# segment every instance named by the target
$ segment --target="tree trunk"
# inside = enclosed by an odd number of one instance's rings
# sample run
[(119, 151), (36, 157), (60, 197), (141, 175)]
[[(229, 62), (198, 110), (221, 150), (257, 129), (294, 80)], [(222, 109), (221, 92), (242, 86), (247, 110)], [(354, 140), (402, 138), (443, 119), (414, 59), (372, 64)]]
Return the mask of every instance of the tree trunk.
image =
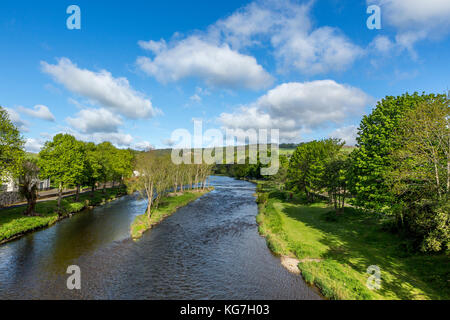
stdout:
[(58, 215), (61, 216), (62, 212), (61, 207), (62, 191), (63, 186), (61, 182), (59, 185), (58, 192), (58, 199), (57, 203), (58, 211)]
[(151, 209), (153, 198), (153, 184), (152, 182), (150, 188), (149, 192), (147, 191), (148, 202), (147, 211), (147, 216), (149, 220), (151, 217)]
[(31, 190), (29, 190), (25, 197), (26, 197), (27, 201), (27, 208), (24, 214), (27, 216), (35, 216), (39, 215), (35, 212), (35, 210), (37, 199), (37, 192), (36, 187), (31, 187)]
[(78, 202), (79, 202), (80, 187), (78, 184), (76, 187), (76, 194), (75, 201)]

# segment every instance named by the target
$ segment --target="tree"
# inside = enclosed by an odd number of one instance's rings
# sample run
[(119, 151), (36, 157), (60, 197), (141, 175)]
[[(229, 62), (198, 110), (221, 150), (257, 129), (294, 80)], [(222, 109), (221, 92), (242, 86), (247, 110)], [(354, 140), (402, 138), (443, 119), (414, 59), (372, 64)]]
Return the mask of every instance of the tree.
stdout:
[(412, 95), (406, 94), (396, 97), (388, 96), (380, 101), (370, 115), (363, 117), (359, 128), (357, 140), (357, 148), (351, 153), (352, 161), (352, 178), (350, 182), (351, 191), (355, 196), (355, 204), (370, 210), (376, 210), (382, 212), (390, 210), (391, 206), (395, 201), (395, 198), (388, 185), (385, 179), (386, 173), (390, 171), (392, 167), (390, 156), (403, 142), (396, 140), (396, 131), (400, 121), (406, 112), (416, 109), (419, 104), (426, 102), (441, 101), (446, 99), (445, 95), (424, 94), (420, 95), (415, 93)]
[(6, 110), (0, 107), (0, 187), (3, 180), (8, 177), (14, 178), (19, 173), (23, 159), (25, 154), (23, 150), (24, 142), (17, 127), (12, 123)]
[(38, 180), (39, 172), (39, 168), (37, 165), (37, 160), (31, 159), (27, 159), (22, 162), (22, 166), (18, 181), (19, 183), (19, 192), (22, 196), (26, 198), (27, 202), (27, 207), (24, 214), (28, 216), (34, 216), (38, 215), (35, 211), (36, 204), (37, 200)]
[(97, 145), (96, 150), (97, 154), (96, 155), (99, 166), (100, 164), (99, 177), (99, 182), (103, 182), (103, 192), (106, 192), (106, 185), (108, 181), (113, 180), (115, 173), (113, 168), (114, 162), (114, 156), (116, 152), (116, 148), (109, 142), (104, 142)]
[(392, 168), (386, 174), (386, 180), (395, 197), (394, 213), (399, 224), (422, 238), (422, 250), (438, 251), (446, 248), (450, 241), (450, 220), (448, 208), (448, 204), (450, 189), (450, 108), (448, 99), (433, 99), (421, 103), (414, 109), (406, 113), (402, 118), (396, 131), (395, 143), (400, 146), (389, 156)]
[(323, 175), (327, 161), (337, 154), (340, 150), (344, 143), (338, 139), (326, 139), (326, 140), (307, 142), (297, 147), (290, 160), (289, 171), (291, 178), (298, 189), (304, 191), (307, 197), (308, 201), (312, 202), (318, 193), (320, 193), (323, 188)]
[(102, 174), (102, 167), (101, 163), (100, 154), (97, 149), (97, 147), (94, 143), (90, 142), (85, 144), (86, 160), (86, 182), (91, 188), (91, 195), (93, 197), (97, 181), (100, 181)]
[(323, 181), (323, 185), (327, 191), (329, 197), (335, 209), (336, 213), (341, 213), (345, 206), (345, 202), (347, 194), (347, 189), (348, 169), (350, 165), (349, 158), (342, 154), (338, 154), (330, 159), (325, 165), (324, 173), (322, 177)]
[(41, 177), (46, 178), (51, 178), (54, 182), (58, 184), (58, 214), (62, 215), (61, 206), (62, 192), (64, 187), (72, 185), (76, 185), (80, 178), (80, 174), (85, 173), (85, 158), (83, 145), (72, 136), (68, 134), (59, 134), (54, 136), (52, 141), (47, 141), (39, 154), (39, 160), (38, 164), (41, 169)]
[(158, 172), (160, 168), (158, 166), (159, 162), (157, 158), (153, 153), (149, 152), (145, 152), (137, 155), (136, 160), (136, 165), (137, 177), (129, 181), (129, 191), (139, 191), (142, 195), (147, 197), (147, 218), (150, 219), (151, 218), (152, 208), (154, 197), (158, 177)]

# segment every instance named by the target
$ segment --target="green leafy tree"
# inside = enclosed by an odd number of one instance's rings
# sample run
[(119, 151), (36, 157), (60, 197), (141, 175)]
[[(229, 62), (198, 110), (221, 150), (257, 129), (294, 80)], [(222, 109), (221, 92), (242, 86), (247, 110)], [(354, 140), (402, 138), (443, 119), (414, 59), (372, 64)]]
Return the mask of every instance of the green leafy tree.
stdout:
[(445, 95), (424, 94), (420, 95), (416, 93), (411, 95), (407, 94), (396, 97), (388, 96), (380, 101), (370, 115), (363, 117), (359, 129), (357, 140), (358, 144), (358, 148), (353, 151), (351, 156), (352, 158), (351, 179), (350, 183), (351, 191), (355, 196), (355, 204), (368, 210), (389, 211), (392, 205), (395, 201), (394, 196), (389, 187), (385, 179), (386, 173), (390, 171), (392, 167), (392, 160), (389, 156), (403, 143), (396, 139), (396, 131), (403, 116), (408, 112), (415, 109), (421, 103), (437, 101), (442, 101), (446, 99)]
[(51, 178), (58, 186), (58, 213), (62, 215), (61, 206), (62, 192), (64, 187), (75, 185), (80, 182), (80, 175), (85, 172), (85, 155), (83, 145), (72, 136), (68, 134), (59, 134), (54, 136), (52, 141), (47, 141), (39, 154), (39, 166), (41, 170), (41, 177), (46, 178)]
[(390, 155), (392, 169), (386, 173), (386, 180), (395, 197), (394, 213), (397, 219), (397, 223), (411, 231), (422, 239), (421, 250), (426, 251), (439, 251), (447, 248), (450, 244), (450, 220), (448, 203), (450, 190), (450, 108), (448, 99), (433, 99), (420, 104), (413, 110), (407, 112), (401, 120), (396, 131), (396, 143), (400, 147)]
[(327, 161), (337, 154), (340, 150), (344, 143), (337, 139), (328, 139), (324, 140), (310, 142), (299, 145), (291, 157), (289, 167), (289, 174), (291, 179), (297, 187), (298, 190), (302, 191), (306, 194), (308, 201), (312, 202), (315, 198), (323, 189), (323, 176)]
[(343, 154), (339, 153), (329, 160), (325, 165), (324, 173), (322, 177), (324, 186), (333, 205), (337, 213), (341, 213), (345, 206), (345, 202), (347, 195), (348, 188), (347, 184), (348, 174), (348, 169), (350, 165), (349, 158)]
[(102, 174), (102, 167), (101, 163), (100, 152), (98, 152), (97, 147), (94, 143), (90, 142), (85, 144), (84, 148), (86, 153), (86, 164), (85, 168), (86, 172), (85, 179), (85, 183), (91, 187), (91, 196), (93, 196), (97, 182), (101, 180)]
[(20, 173), (21, 167), (25, 154), (23, 150), (24, 142), (17, 127), (12, 123), (7, 112), (4, 108), (0, 107), (0, 185), (7, 177), (13, 178)]

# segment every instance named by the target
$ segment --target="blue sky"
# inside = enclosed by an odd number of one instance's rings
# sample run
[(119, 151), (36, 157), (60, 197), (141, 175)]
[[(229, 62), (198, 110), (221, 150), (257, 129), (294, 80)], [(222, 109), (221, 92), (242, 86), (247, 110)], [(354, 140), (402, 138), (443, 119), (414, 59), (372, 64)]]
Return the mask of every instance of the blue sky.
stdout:
[[(26, 148), (36, 153), (42, 144), (56, 133), (68, 132), (83, 140), (99, 142), (109, 140), (118, 146), (144, 149), (150, 146), (160, 148), (172, 146), (171, 134), (178, 127), (193, 131), (193, 119), (202, 119), (204, 128), (231, 129), (237, 136), (249, 129), (279, 129), (282, 142), (296, 142), (332, 136), (342, 138), (352, 145), (361, 116), (370, 112), (377, 100), (387, 95), (399, 95), (406, 92), (444, 93), (449, 86), (450, 2), (446, 0), (379, 0), (357, 1), (321, 0), (311, 1), (138, 1), (39, 1), (4, 0), (0, 6), (0, 71), (0, 105), (7, 109), (27, 140)], [(81, 30), (68, 30), (66, 8), (73, 3), (81, 8)], [(368, 6), (373, 4), (380, 6), (382, 29), (369, 30), (366, 25)]]

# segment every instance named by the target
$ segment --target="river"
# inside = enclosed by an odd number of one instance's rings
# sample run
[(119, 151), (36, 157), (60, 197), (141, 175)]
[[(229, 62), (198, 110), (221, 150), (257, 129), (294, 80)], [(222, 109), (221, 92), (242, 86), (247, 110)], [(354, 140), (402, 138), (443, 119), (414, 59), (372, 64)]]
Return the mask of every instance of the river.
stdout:
[[(14, 241), (0, 246), (0, 299), (320, 299), (319, 295), (304, 283), (301, 276), (289, 273), (281, 264), (280, 260), (269, 251), (263, 238), (259, 236), (255, 219), (257, 208), (254, 197), (255, 185), (249, 182), (214, 176), (210, 182), (216, 189), (184, 207), (145, 234), (139, 241), (133, 242), (129, 236), (129, 227), (135, 216), (145, 212), (146, 202), (134, 195), (125, 197), (92, 210), (87, 210), (62, 221), (52, 227), (32, 233)], [(81, 290), (68, 290), (66, 286), (67, 277), (66, 270), (69, 265), (78, 265), (81, 270)]]

